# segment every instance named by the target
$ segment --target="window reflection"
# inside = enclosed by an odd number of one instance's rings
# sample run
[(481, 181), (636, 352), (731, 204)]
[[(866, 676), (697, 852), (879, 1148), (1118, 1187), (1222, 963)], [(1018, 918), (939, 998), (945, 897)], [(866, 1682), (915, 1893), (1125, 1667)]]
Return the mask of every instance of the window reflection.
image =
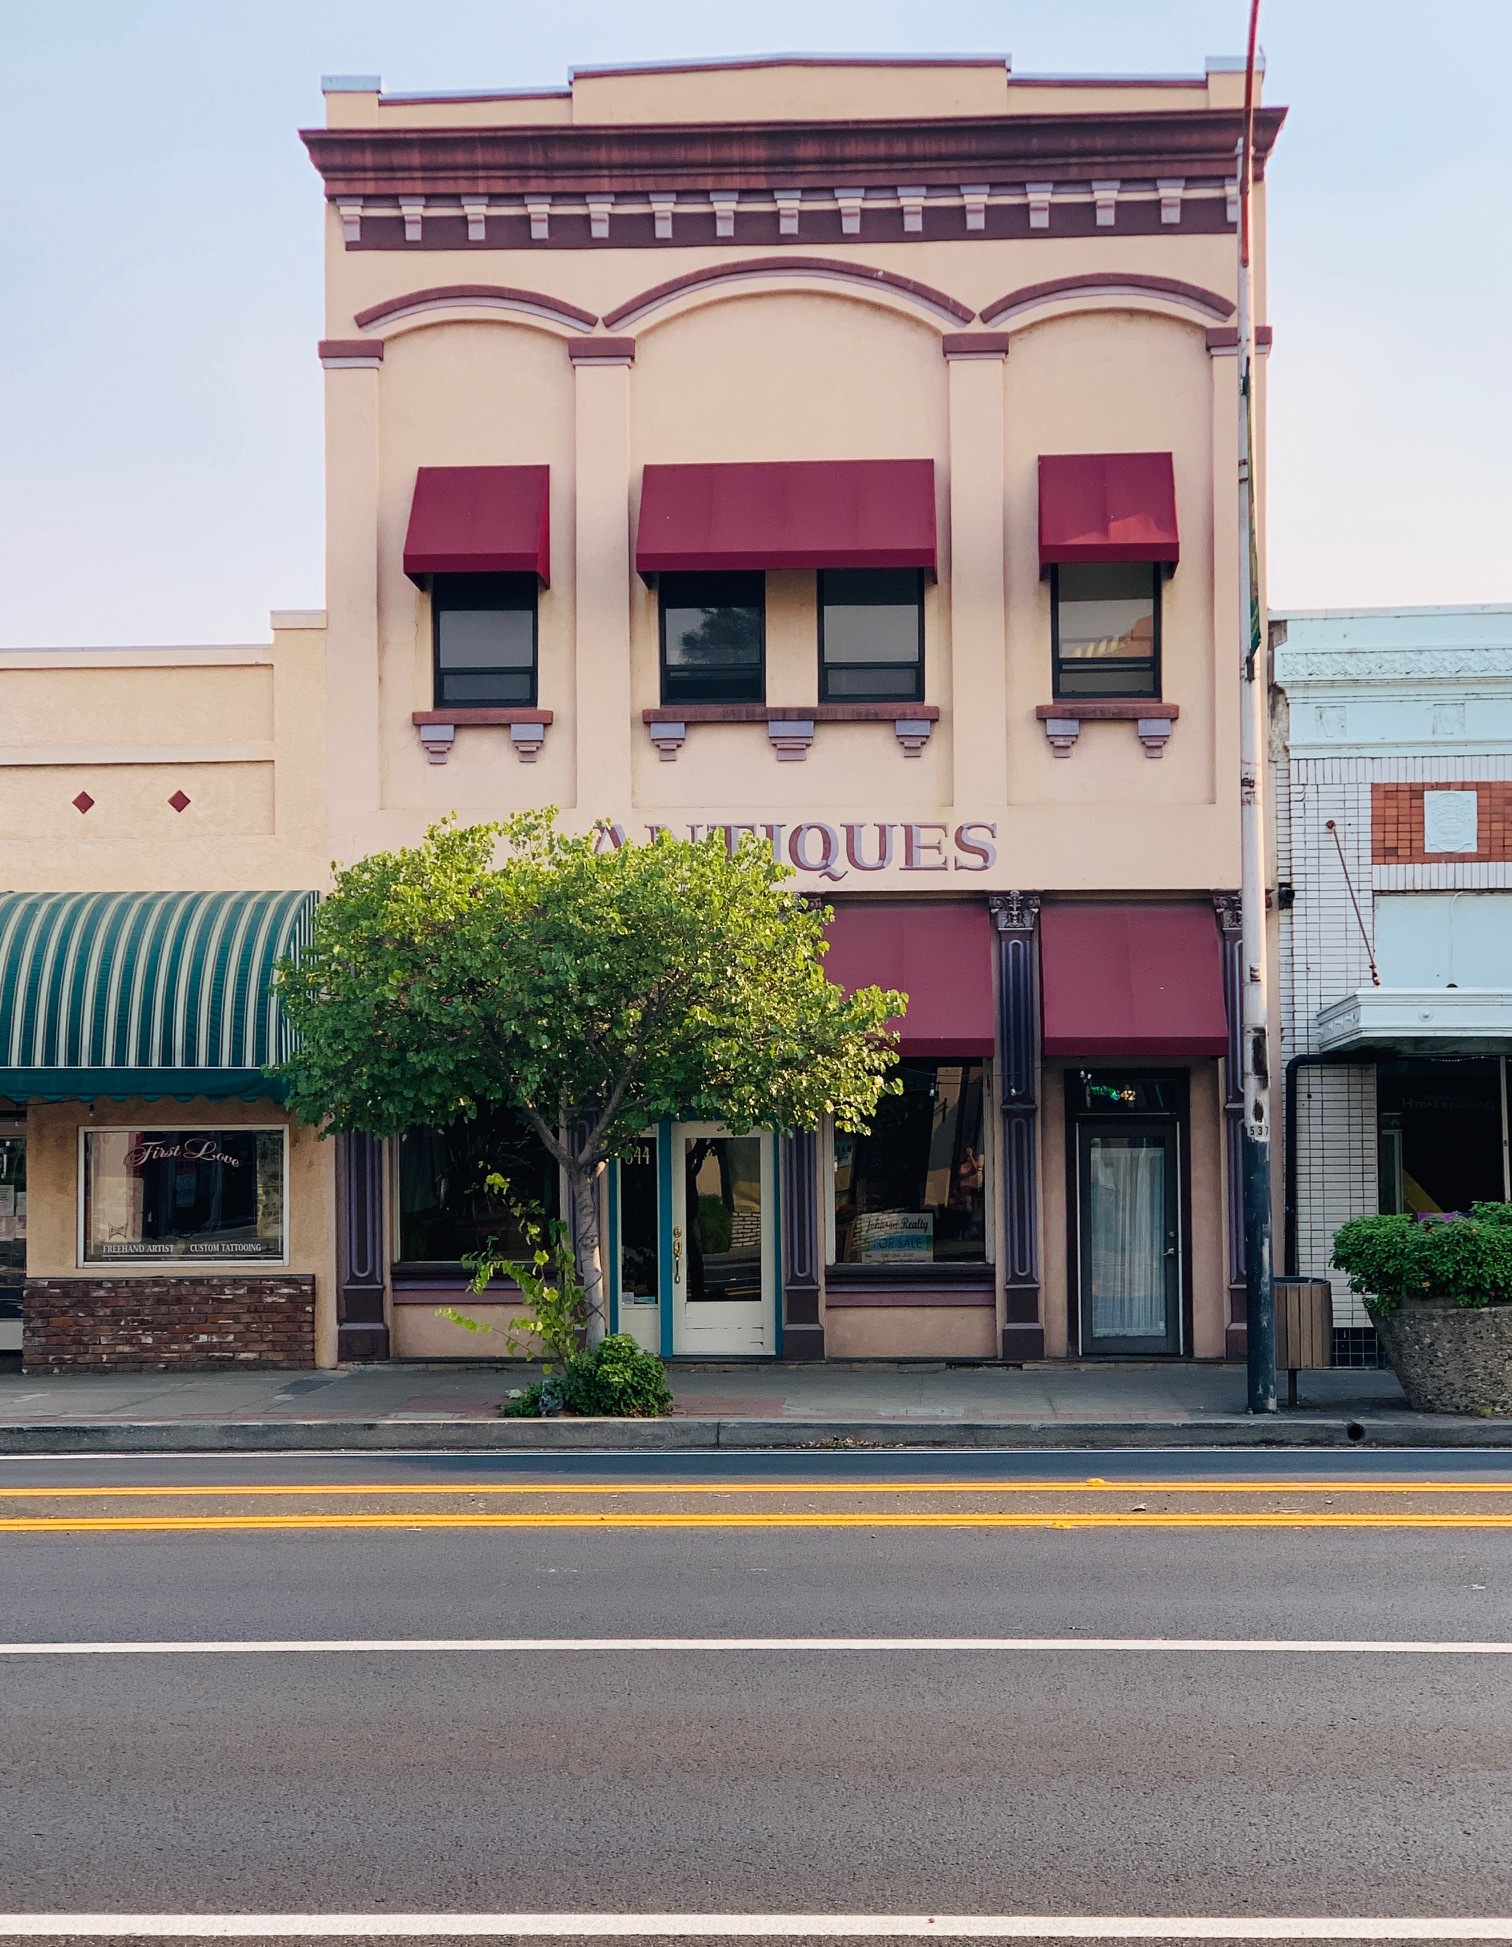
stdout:
[(525, 1245), (520, 1229), (500, 1198), (485, 1187), (488, 1175), (495, 1172), (509, 1179), (509, 1200), (535, 1206), (551, 1217), (559, 1213), (559, 1170), (529, 1126), (512, 1111), (495, 1108), (445, 1127), (409, 1130), (399, 1143), (399, 1253), (401, 1262), (454, 1263), (483, 1249), (491, 1236), (505, 1255), (518, 1255)]
[(764, 700), (763, 642), (764, 578), (761, 573), (667, 574), (660, 576), (663, 703)]
[(1159, 695), (1159, 567), (1148, 563), (1061, 564), (1052, 571), (1054, 626), (1055, 693), (1058, 697)]
[(884, 1266), (985, 1261), (984, 1069), (982, 1063), (905, 1060), (898, 1065), (904, 1093), (881, 1100), (869, 1135), (836, 1134), (835, 1203), (836, 1261)]

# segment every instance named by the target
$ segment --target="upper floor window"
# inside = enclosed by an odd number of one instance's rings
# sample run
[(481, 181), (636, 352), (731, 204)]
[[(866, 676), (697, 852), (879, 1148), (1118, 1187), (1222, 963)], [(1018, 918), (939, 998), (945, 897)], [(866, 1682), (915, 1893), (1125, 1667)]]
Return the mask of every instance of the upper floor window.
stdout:
[(1162, 570), (1158, 563), (1061, 563), (1051, 568), (1054, 694), (1056, 698), (1160, 696), (1160, 594)]
[(923, 696), (923, 574), (919, 569), (844, 569), (819, 572), (820, 697), (824, 701), (920, 701)]
[(659, 578), (661, 633), (661, 691), (663, 703), (764, 702), (764, 575), (760, 572), (663, 573)]
[(537, 701), (537, 576), (525, 573), (437, 574), (433, 577), (432, 598), (436, 707), (485, 707), (534, 706)]

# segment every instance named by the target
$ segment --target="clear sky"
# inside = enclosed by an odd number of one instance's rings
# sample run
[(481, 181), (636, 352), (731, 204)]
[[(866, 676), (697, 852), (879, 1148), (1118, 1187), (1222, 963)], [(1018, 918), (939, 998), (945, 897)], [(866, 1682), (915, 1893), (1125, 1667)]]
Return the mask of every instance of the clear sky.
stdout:
[[(321, 72), (380, 73), (390, 89), (563, 83), (570, 64), (791, 50), (1010, 52), (1018, 72), (1200, 72), (1205, 54), (1241, 51), (1244, 0), (721, 0), (578, 0), (570, 7), (492, 0), (64, 0), (52, 5), (11, 3), (0, 43), (0, 643), (238, 642), (264, 638), (269, 608), (321, 606), (320, 187), (294, 132), (321, 119)], [(1512, 27), (1510, 0), (1263, 0), (1268, 99), (1292, 108), (1271, 169), (1271, 601), (1275, 608), (1512, 600), (1512, 378), (1512, 149), (1505, 138)]]

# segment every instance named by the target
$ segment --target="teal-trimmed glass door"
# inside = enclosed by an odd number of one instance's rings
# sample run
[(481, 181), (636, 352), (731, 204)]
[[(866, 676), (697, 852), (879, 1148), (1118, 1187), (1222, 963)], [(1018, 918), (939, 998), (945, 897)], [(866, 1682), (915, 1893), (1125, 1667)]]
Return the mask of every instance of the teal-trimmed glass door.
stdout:
[(613, 1166), (610, 1249), (614, 1253), (617, 1329), (630, 1335), (646, 1350), (661, 1352), (661, 1292), (662, 1226), (657, 1132), (648, 1130)]

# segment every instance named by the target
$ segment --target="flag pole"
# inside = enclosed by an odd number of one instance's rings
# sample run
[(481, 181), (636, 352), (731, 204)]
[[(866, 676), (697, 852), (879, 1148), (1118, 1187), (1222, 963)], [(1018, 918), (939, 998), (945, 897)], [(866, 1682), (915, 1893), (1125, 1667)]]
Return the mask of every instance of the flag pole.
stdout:
[(1267, 954), (1262, 769), (1266, 752), (1266, 667), (1262, 646), (1254, 461), (1252, 259), (1251, 205), (1253, 180), (1255, 85), (1259, 0), (1250, 0), (1242, 135), (1239, 156), (1238, 314), (1237, 318), (1239, 606), (1243, 648), (1240, 738), (1242, 917), (1242, 1045), (1244, 1091), (1242, 1165), (1248, 1411), (1259, 1414), (1276, 1412), (1274, 1303), (1272, 1278)]

